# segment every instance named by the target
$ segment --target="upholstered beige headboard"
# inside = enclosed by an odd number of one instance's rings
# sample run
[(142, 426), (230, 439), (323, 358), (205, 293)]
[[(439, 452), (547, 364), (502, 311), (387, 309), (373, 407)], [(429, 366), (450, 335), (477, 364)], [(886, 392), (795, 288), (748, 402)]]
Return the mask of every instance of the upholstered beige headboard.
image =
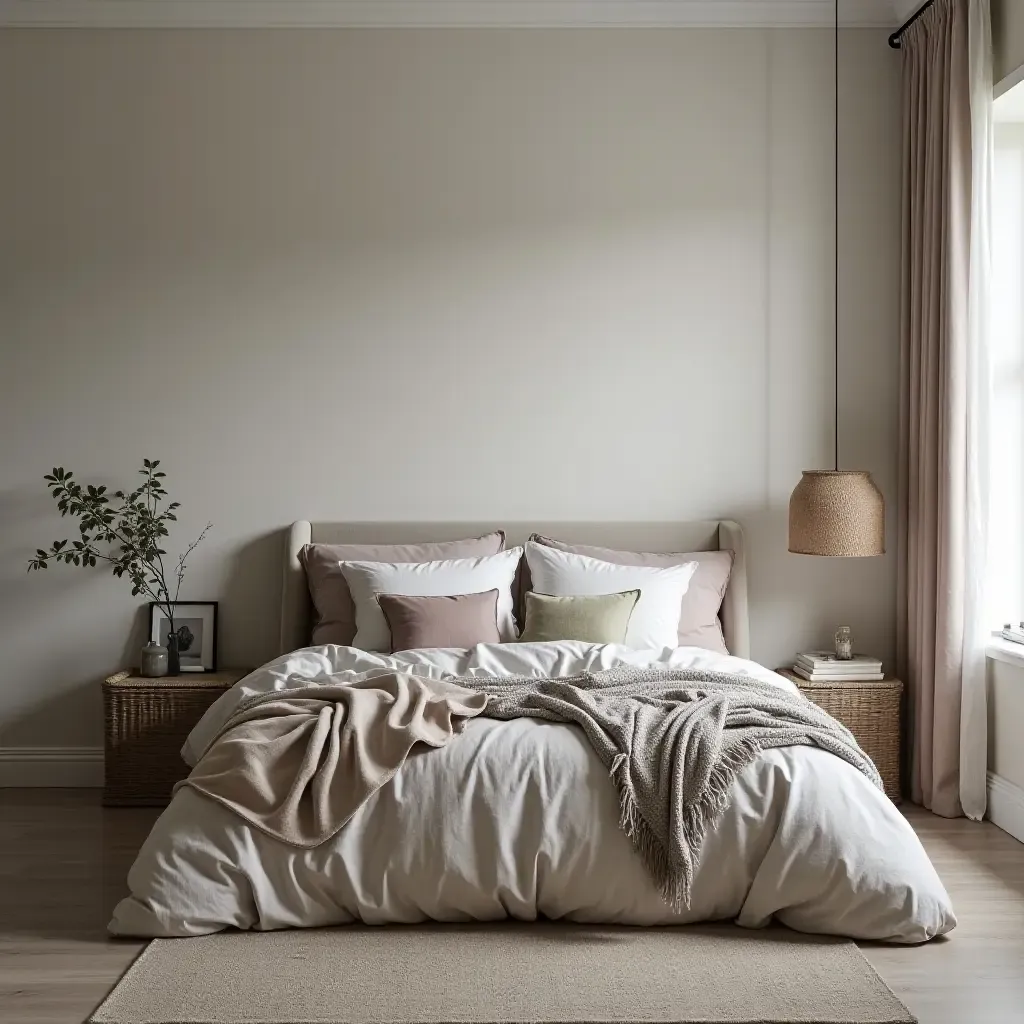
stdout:
[(743, 531), (736, 522), (710, 521), (651, 523), (396, 523), (341, 523), (297, 521), (287, 531), (281, 618), (281, 653), (308, 646), (312, 628), (312, 608), (305, 573), (298, 556), (303, 546), (309, 543), (419, 543), (476, 537), (500, 528), (505, 531), (508, 546), (522, 545), (534, 532), (576, 543), (636, 551), (692, 551), (730, 549), (735, 555), (732, 573), (721, 611), (724, 636), (730, 653), (749, 659), (749, 627), (746, 564)]

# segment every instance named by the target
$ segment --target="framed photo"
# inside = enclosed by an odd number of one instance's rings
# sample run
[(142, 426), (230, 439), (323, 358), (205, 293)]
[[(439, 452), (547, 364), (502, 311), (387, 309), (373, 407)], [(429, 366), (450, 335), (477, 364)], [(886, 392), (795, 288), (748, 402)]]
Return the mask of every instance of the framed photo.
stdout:
[[(173, 604), (175, 632), (177, 636), (181, 672), (215, 672), (217, 667), (217, 615), (218, 601), (208, 602), (177, 602)], [(150, 602), (150, 639), (166, 647), (170, 632), (170, 623), (164, 610), (155, 602)]]

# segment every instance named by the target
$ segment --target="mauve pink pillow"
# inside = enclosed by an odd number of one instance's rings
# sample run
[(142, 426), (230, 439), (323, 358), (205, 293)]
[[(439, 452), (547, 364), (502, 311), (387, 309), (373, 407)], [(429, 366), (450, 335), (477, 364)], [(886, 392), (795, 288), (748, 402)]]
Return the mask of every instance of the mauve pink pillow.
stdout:
[(449, 559), (472, 558), (496, 554), (504, 550), (505, 536), (501, 530), (481, 537), (456, 541), (401, 545), (347, 544), (309, 544), (304, 546), (299, 557), (306, 572), (309, 589), (316, 615), (311, 640), (312, 645), (333, 644), (349, 646), (356, 635), (355, 612), (349, 588), (339, 565), (340, 561), (369, 561), (419, 563)]
[(500, 643), (500, 636), (497, 624), (497, 602), (499, 591), (495, 589), (483, 593), (448, 596), (414, 596), (378, 594), (377, 599), (391, 631), (391, 652), (430, 648), (468, 648), (480, 643)]
[(535, 534), (530, 539), (534, 542), (566, 552), (588, 556), (618, 565), (660, 567), (668, 567), (696, 561), (698, 567), (682, 600), (678, 639), (679, 646), (694, 646), (725, 654), (729, 653), (724, 640), (719, 614), (731, 573), (734, 555), (731, 550), (678, 553), (629, 552), (588, 545), (570, 544)]

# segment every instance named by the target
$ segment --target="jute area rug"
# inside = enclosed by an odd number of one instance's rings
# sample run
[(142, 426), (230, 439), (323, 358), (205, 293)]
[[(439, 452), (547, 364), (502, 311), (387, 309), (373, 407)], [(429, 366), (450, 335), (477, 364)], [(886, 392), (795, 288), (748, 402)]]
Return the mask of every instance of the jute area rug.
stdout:
[(94, 1024), (649, 1024), (791, 1024), (900, 1024), (916, 1020), (889, 990), (852, 942), (800, 935), (783, 929), (753, 932), (727, 926), (641, 929), (544, 924), (432, 925), (225, 934), (151, 942), (91, 1019)]

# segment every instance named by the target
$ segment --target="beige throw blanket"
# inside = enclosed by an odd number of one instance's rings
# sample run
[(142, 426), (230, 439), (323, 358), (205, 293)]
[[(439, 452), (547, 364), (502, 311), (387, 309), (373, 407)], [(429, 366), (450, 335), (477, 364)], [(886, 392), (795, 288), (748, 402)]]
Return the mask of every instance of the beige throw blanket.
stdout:
[(881, 788), (877, 770), (845, 728), (804, 697), (747, 677), (697, 670), (619, 670), (555, 679), (467, 677), (439, 681), (391, 671), (351, 684), (323, 684), (257, 696), (241, 704), (184, 783), (220, 802), (272, 836), (296, 846), (315, 846), (333, 836), (362, 804), (397, 772), (418, 742), (439, 748), (451, 740), (468, 718), (481, 714), (498, 719), (533, 717), (579, 725), (618, 787), (621, 825), (644, 860), (667, 903), (676, 908), (688, 905), (691, 882), (705, 834), (716, 826), (726, 806), (736, 774), (767, 748), (813, 744), (849, 762)]
[(319, 684), (258, 695), (242, 702), (187, 778), (174, 787), (189, 786), (224, 805), (269, 835), (297, 847), (315, 847), (335, 835), (372, 795), (391, 779), (419, 743), (424, 749), (445, 746), (469, 719), (483, 712), (487, 697), (450, 682), (426, 679), (406, 673), (390, 672), (349, 684)]

